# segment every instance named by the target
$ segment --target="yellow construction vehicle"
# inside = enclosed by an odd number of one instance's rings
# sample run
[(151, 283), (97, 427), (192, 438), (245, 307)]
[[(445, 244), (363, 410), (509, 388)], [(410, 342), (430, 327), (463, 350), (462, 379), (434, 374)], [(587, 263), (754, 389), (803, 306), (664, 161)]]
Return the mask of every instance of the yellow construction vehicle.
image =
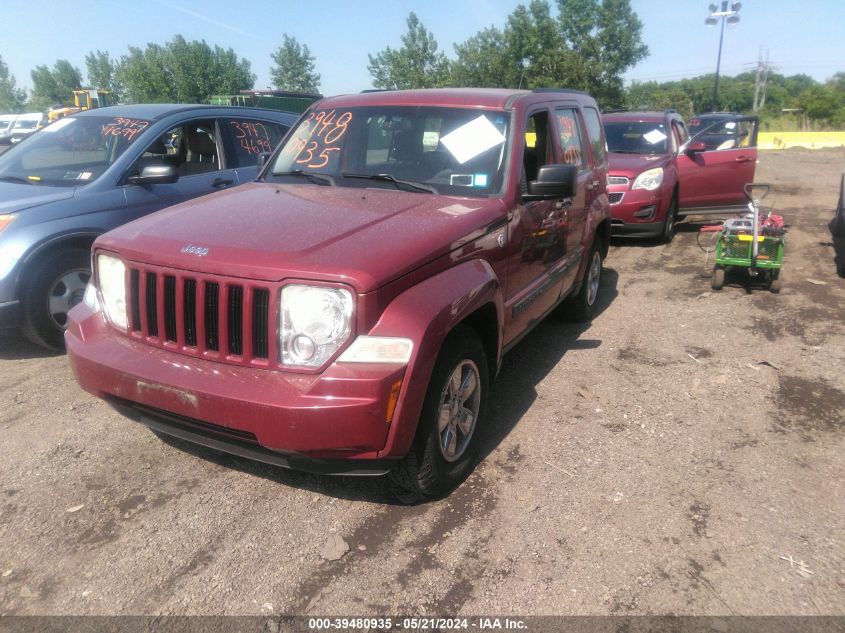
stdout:
[(80, 111), (113, 105), (110, 91), (101, 89), (80, 89), (72, 91), (74, 104), (73, 106), (69, 106), (51, 109), (48, 113), (48, 121), (51, 122)]

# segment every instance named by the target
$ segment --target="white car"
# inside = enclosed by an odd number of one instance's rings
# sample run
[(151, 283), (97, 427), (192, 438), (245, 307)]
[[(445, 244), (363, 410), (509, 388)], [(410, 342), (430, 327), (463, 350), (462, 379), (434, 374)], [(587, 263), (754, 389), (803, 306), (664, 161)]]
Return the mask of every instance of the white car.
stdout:
[(25, 114), (17, 115), (16, 119), (11, 129), (10, 140), (14, 144), (19, 142), (33, 133), (42, 127), (46, 124), (46, 119), (42, 113), (29, 113)]

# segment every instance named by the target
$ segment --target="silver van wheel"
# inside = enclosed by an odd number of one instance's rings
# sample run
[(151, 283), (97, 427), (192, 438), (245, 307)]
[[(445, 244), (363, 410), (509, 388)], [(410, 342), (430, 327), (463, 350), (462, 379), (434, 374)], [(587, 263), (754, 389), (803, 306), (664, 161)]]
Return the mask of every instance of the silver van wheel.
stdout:
[(51, 320), (56, 327), (63, 329), (67, 327), (67, 314), (70, 309), (82, 301), (86, 286), (91, 276), (91, 272), (87, 269), (74, 269), (65, 272), (52, 283), (47, 293), (48, 311)]

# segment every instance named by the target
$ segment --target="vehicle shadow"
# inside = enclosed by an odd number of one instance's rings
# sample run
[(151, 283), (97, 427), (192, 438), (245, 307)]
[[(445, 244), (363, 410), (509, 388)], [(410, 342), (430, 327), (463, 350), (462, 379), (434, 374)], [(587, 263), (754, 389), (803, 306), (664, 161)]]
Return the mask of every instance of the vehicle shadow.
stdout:
[(19, 331), (11, 329), (0, 329), (0, 360), (19, 360), (35, 358), (43, 358), (60, 356), (65, 353), (46, 349), (38, 346), (32, 343), (22, 335)]
[[(590, 330), (591, 323), (567, 322), (557, 314), (551, 314), (505, 356), (500, 373), (496, 380), (491, 399), (488, 403), (488, 425), (485, 429), (479, 447), (481, 460), (486, 459), (505, 439), (516, 426), (538, 397), (536, 387), (560, 361), (570, 349), (586, 350), (599, 348), (603, 341), (582, 336)], [(599, 316), (610, 306), (617, 296), (618, 274), (614, 269), (604, 267), (595, 315)]]
[[(536, 385), (542, 381), (570, 349), (596, 349), (603, 341), (580, 337), (590, 328), (590, 323), (567, 323), (553, 313), (542, 322), (505, 357), (488, 405), (487, 426), (479, 437), (478, 463), (484, 461), (512, 431), (537, 398)], [(426, 500), (405, 495), (394, 489), (387, 477), (362, 477), (315, 475), (264, 464), (211, 449), (169, 436), (158, 435), (165, 443), (179, 450), (215, 464), (291, 487), (305, 490), (331, 497), (389, 505), (405, 505), (421, 503)], [(596, 313), (600, 314), (609, 307), (617, 295), (618, 273), (613, 269), (604, 267)]]

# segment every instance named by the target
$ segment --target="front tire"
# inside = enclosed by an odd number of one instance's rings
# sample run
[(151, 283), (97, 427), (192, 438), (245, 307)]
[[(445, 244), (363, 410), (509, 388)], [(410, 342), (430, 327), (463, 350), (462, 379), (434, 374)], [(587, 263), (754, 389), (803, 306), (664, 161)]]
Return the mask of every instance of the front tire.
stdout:
[(37, 263), (28, 278), (28, 282), (22, 296), (23, 318), (22, 331), (29, 340), (37, 345), (58, 351), (64, 351), (64, 332), (67, 326), (67, 312), (82, 300), (85, 288), (91, 276), (89, 252), (81, 249), (65, 249)]
[(477, 439), (479, 423), (483, 424), (489, 383), (489, 372), (486, 354), (478, 335), (470, 327), (458, 326), (449, 335), (443, 345), (430, 380), (414, 443), (409, 453), (390, 473), (391, 480), (405, 492), (425, 497), (436, 497), (453, 489), (466, 475), (474, 463), (477, 452)]
[(772, 277), (769, 288), (770, 292), (777, 294), (781, 292), (783, 281), (782, 274), (780, 270), (772, 270)]
[(677, 210), (678, 206), (677, 197), (674, 193), (667, 210), (662, 233), (661, 236), (661, 241), (666, 244), (671, 243), (676, 233), (677, 227)]
[(720, 290), (723, 288), (725, 279), (725, 268), (718, 265), (714, 267), (713, 272), (711, 283), (711, 288), (714, 290)]

